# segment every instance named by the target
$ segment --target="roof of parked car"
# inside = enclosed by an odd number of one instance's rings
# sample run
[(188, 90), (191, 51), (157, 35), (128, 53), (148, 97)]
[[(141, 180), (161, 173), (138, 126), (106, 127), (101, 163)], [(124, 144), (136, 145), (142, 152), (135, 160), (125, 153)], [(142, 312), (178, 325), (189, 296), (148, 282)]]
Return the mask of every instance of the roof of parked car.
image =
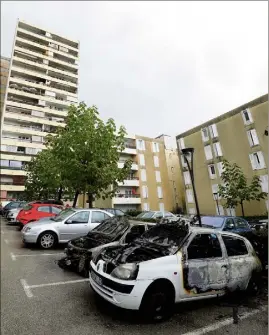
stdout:
[(206, 233), (213, 234), (220, 233), (224, 235), (224, 234), (227, 235), (232, 235), (236, 237), (243, 237), (239, 235), (238, 234), (226, 231), (220, 231), (213, 228), (200, 227), (194, 226), (190, 226), (189, 229), (191, 231), (197, 231), (202, 233)]

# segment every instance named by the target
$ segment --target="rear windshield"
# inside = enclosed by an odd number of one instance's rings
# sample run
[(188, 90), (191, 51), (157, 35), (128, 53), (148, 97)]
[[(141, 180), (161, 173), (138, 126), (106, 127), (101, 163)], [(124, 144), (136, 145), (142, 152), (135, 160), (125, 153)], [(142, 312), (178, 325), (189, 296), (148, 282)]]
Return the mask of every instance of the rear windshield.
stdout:
[(23, 206), (23, 210), (30, 210), (34, 207), (33, 206), (29, 204), (25, 204), (27, 205)]
[(219, 228), (222, 227), (222, 226), (224, 222), (224, 218), (222, 217), (217, 217), (203, 216), (205, 217), (201, 217), (202, 225), (206, 226), (210, 226), (215, 228)]

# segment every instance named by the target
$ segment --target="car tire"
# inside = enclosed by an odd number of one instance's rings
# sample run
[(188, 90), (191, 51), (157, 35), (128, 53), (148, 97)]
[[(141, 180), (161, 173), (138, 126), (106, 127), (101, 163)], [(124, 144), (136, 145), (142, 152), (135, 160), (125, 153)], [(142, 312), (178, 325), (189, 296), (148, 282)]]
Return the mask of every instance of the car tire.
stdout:
[(49, 231), (44, 231), (46, 232), (41, 233), (39, 237), (38, 236), (38, 241), (37, 243), (40, 248), (45, 249), (47, 250), (52, 248), (56, 246), (58, 241), (58, 239), (57, 235), (53, 232)]
[(262, 286), (262, 277), (260, 273), (254, 272), (252, 275), (248, 284), (247, 290), (248, 294), (252, 296), (256, 296), (261, 292)]
[(152, 284), (147, 290), (144, 295), (141, 303), (140, 310), (141, 317), (147, 321), (152, 322), (161, 322), (168, 319), (172, 316), (174, 310), (175, 300), (175, 296), (174, 289), (172, 285), (165, 281), (158, 281)]

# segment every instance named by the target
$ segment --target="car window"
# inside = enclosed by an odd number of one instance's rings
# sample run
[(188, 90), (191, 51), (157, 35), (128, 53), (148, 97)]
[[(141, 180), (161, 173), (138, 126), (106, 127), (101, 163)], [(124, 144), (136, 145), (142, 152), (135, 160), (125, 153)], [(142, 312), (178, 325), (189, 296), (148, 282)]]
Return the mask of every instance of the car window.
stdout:
[(88, 223), (89, 219), (89, 213), (91, 212), (87, 211), (89, 212), (85, 211), (81, 211), (83, 212), (79, 212), (75, 214), (70, 218), (72, 221), (72, 223)]
[(42, 212), (50, 213), (50, 207), (48, 206), (41, 206), (37, 208), (37, 211)]
[(248, 223), (244, 220), (240, 218), (235, 218), (234, 221), (235, 219), (235, 224), (236, 228), (248, 228)]
[(57, 207), (52, 206), (51, 208), (52, 212), (52, 213), (57, 214), (58, 214), (63, 210)]
[(222, 238), (226, 248), (228, 256), (230, 257), (233, 256), (237, 256), (244, 255), (248, 254), (248, 250), (243, 240), (235, 237), (222, 235)]
[(130, 231), (132, 233), (136, 233), (142, 235), (145, 231), (145, 226), (143, 225), (136, 225), (132, 227)]
[(188, 255), (188, 259), (196, 259), (213, 258), (222, 257), (222, 252), (219, 240), (216, 234), (197, 234), (192, 241), (188, 247), (187, 251)]
[(155, 214), (155, 218), (162, 218), (163, 217), (163, 213), (162, 212), (158, 212)]
[(218, 228), (222, 227), (224, 220), (224, 218), (222, 217), (207, 216), (203, 216), (201, 217), (202, 225), (206, 226), (215, 227), (213, 228)]
[(234, 228), (234, 220), (232, 218), (228, 218), (227, 220), (226, 218), (225, 225), (224, 229), (227, 230)]
[[(124, 212), (123, 212), (120, 210), (115, 210), (116, 215), (119, 216), (124, 216)], [(112, 214), (113, 214), (113, 213), (112, 212)]]
[(166, 212), (164, 217), (173, 217), (173, 214), (169, 212)]
[(106, 208), (104, 208), (105, 211), (109, 213), (114, 215), (114, 209)]
[(100, 223), (104, 220), (109, 218), (111, 216), (109, 216), (103, 212), (99, 211), (93, 211), (92, 213), (91, 222), (93, 223), (97, 223), (101, 222)]

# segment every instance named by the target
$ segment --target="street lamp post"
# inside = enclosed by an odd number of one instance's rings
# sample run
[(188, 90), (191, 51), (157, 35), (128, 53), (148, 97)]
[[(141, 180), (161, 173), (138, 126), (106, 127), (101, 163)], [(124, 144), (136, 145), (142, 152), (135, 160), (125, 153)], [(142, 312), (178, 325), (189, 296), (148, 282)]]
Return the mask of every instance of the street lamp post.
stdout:
[(194, 164), (193, 160), (194, 148), (184, 148), (186, 149), (182, 149), (181, 151), (184, 157), (184, 159), (186, 163), (190, 174), (191, 180), (194, 196), (195, 203), (196, 207), (197, 216), (200, 228), (201, 227), (202, 227), (200, 212), (198, 203), (196, 191), (195, 187), (194, 178), (193, 164)]
[(218, 199), (219, 201), (218, 197), (218, 193), (216, 191), (214, 194), (213, 192), (213, 197), (216, 202), (217, 207), (218, 215), (220, 215), (219, 204)]

